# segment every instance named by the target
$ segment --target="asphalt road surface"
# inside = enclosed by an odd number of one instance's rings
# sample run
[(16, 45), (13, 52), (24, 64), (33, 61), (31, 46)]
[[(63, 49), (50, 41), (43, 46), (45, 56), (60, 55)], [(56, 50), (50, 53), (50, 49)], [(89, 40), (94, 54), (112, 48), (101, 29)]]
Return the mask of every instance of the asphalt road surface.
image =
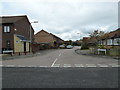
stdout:
[(2, 82), (3, 88), (118, 88), (118, 68), (97, 68), (72, 68), (74, 67), (68, 68), (49, 68), (41, 67), (43, 68), (37, 67), (31, 67), (27, 68), (23, 67), (24, 68), (12, 67), (5, 67), (4, 66), (2, 75), (3, 77), (3, 84)]
[(76, 47), (72, 49), (62, 49), (50, 50), (40, 51), (38, 55), (34, 57), (22, 58), (16, 58), (13, 60), (6, 60), (2, 61), (2, 82), (3, 88), (118, 88), (118, 69), (119, 65), (118, 64), (118, 60), (110, 58), (104, 57), (98, 57), (82, 55), (75, 53), (75, 50), (79, 47)]
[(98, 57), (90, 56), (82, 55), (75, 53), (75, 50), (79, 47), (76, 47), (72, 49), (62, 49), (50, 50), (40, 51), (38, 56), (34, 57), (23, 58), (17, 59), (17, 58), (13, 60), (4, 60), (2, 63), (3, 66), (8, 67), (118, 67), (118, 60), (110, 58), (102, 57)]

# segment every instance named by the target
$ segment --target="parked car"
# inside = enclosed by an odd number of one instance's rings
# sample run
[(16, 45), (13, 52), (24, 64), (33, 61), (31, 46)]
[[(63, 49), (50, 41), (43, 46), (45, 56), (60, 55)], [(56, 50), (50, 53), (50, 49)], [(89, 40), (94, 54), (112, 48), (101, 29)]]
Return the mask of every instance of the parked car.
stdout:
[(65, 44), (61, 45), (60, 44), (59, 48), (66, 48)]
[(66, 49), (67, 48), (68, 49), (72, 49), (74, 47), (71, 45), (67, 45)]

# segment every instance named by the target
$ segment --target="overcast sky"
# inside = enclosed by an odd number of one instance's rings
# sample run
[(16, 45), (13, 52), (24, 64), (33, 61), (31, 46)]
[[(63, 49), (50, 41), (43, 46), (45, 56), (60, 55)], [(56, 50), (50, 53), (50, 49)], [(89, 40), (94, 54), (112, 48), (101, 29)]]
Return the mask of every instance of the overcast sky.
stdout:
[[(87, 0), (83, 1), (79, 0), (27, 0), (29, 1), (21, 0), (6, 0), (8, 1), (3, 0), (1, 1), (0, 2), (0, 11), (3, 10), (0, 13), (1, 16), (8, 15), (27, 15), (29, 19), (31, 22), (35, 20), (36, 20), (40, 23), (34, 24), (32, 24), (36, 33), (42, 29), (54, 34), (65, 40), (78, 40), (81, 36), (81, 38), (87, 36), (89, 32), (92, 32), (97, 29), (100, 30), (107, 32), (110, 31), (116, 30), (118, 27), (118, 4), (117, 0), (106, 0), (109, 2), (105, 2), (105, 0), (103, 0), (99, 2), (94, 1), (90, 1), (88, 2)], [(79, 33), (81, 34), (76, 34)]]

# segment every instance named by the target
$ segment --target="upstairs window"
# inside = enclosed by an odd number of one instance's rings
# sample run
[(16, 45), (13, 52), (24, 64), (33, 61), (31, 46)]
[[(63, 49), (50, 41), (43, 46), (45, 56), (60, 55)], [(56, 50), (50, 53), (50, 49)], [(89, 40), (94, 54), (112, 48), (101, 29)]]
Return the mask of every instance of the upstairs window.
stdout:
[(4, 32), (10, 32), (10, 26), (4, 26)]

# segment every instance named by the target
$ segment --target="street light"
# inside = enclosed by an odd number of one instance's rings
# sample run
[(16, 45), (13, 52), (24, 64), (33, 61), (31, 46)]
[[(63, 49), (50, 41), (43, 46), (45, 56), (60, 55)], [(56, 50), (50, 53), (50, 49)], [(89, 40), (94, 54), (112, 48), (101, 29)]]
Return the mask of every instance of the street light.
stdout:
[(30, 52), (32, 51), (31, 45), (32, 41), (32, 28), (31, 30), (32, 25), (31, 24), (34, 23), (38, 23), (38, 21), (32, 21), (34, 22), (30, 22)]
[(30, 22), (33, 23), (38, 23), (38, 21), (32, 21), (34, 22)]
[(38, 23), (38, 21), (34, 21), (30, 23), (30, 43), (32, 42), (32, 30), (31, 29), (32, 25), (31, 24), (34, 23)]

